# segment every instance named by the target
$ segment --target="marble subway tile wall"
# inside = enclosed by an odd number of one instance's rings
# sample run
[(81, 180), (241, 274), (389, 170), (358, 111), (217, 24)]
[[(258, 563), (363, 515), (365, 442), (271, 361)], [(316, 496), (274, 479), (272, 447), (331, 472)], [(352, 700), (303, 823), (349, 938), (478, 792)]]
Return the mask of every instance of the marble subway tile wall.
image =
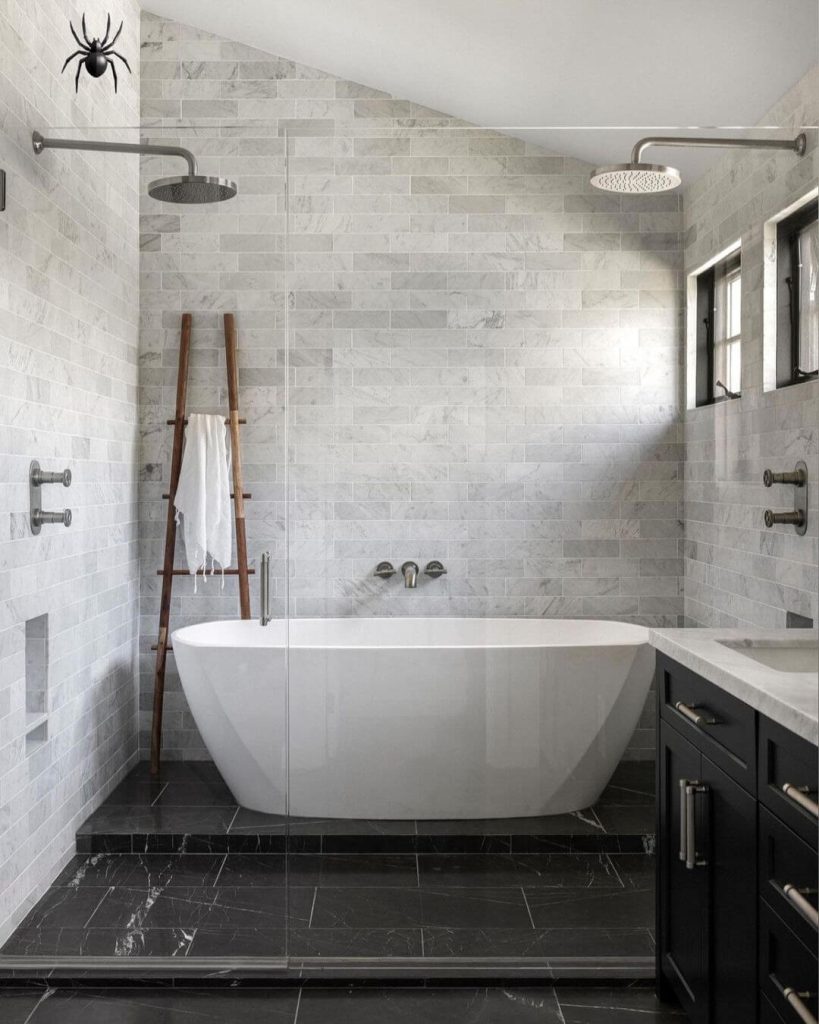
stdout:
[[(791, 154), (732, 153), (684, 191), (685, 267), (690, 272), (741, 238), (742, 256), (742, 398), (686, 412), (685, 549), (685, 619), (687, 625), (784, 627), (787, 610), (818, 620), (817, 591), (819, 587), (817, 509), (819, 498), (819, 384), (815, 381), (771, 392), (763, 389), (763, 296), (763, 267), (776, 256), (763, 245), (763, 224), (806, 194), (819, 183), (819, 153), (816, 128), (807, 131), (808, 153), (799, 160)], [(786, 487), (763, 488), (763, 469), (792, 469), (797, 460), (804, 459), (810, 472), (808, 534), (797, 537), (792, 527), (764, 528), (763, 512), (766, 507), (785, 508), (793, 496)], [(779, 125), (793, 137), (806, 125), (816, 125), (819, 114), (819, 68), (812, 69), (760, 122)]]
[[(239, 199), (207, 212), (163, 208), (142, 200), (142, 736), (149, 723), (163, 518), (170, 438), (164, 423), (172, 410), (180, 312), (194, 312), (193, 408), (225, 408), (221, 313), (235, 310), (240, 334), (241, 378), (251, 551), (271, 548), (276, 562), (276, 614), (286, 613), (285, 482), (289, 487), (290, 613), (297, 616), (409, 615), (594, 617), (675, 626), (682, 613), (681, 214), (679, 197), (607, 197), (588, 186), (589, 166), (519, 139), (472, 128), (434, 111), (155, 16), (143, 15), (142, 118), (146, 136), (188, 138), (206, 170), (238, 179)], [(179, 581), (172, 613), (176, 623), (237, 614), (235, 581), (210, 581), (194, 596), (191, 580)], [(172, 756), (206, 756), (172, 671), (165, 736)], [(443, 560), (449, 575), (411, 590), (372, 577), (377, 561), (432, 560)], [(647, 714), (629, 754), (650, 757), (654, 742)]]
[[(0, 485), (3, 508), (0, 568), (0, 943), (44, 891), (73, 852), (75, 830), (137, 759), (137, 555), (138, 163), (120, 155), (47, 152), (37, 159), (31, 149), (31, 131), (58, 124), (62, 135), (137, 122), (139, 106), (138, 7), (130, 0), (112, 0), (104, 10), (48, 0), (30, 4), (9, 0), (0, 6), (0, 148), (7, 177), (7, 207), (0, 217)], [(121, 73), (117, 95), (110, 78), (82, 80), (75, 95), (73, 70), (59, 73), (66, 56), (76, 47), (68, 29), (69, 17), (77, 25), (85, 8), (91, 33), (102, 35), (106, 11), (125, 23), (118, 48), (130, 59), (134, 74)], [(44, 488), (45, 508), (73, 508), (73, 526), (44, 526), (38, 537), (29, 530), (28, 468), (34, 457), (47, 469), (72, 469), (73, 485)], [(47, 715), (46, 725), (30, 730), (41, 711)]]

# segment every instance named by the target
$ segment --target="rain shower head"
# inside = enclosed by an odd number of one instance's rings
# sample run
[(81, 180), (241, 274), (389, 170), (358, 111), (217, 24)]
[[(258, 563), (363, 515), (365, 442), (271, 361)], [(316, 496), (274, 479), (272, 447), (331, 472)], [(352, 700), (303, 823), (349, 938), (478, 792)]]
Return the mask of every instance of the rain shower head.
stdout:
[(626, 194), (634, 194), (657, 193), (675, 189), (681, 184), (680, 172), (675, 168), (663, 165), (636, 162), (610, 165), (595, 169), (590, 178), (590, 183), (595, 187), (602, 190)]
[(223, 201), (234, 197), (239, 190), (235, 182), (224, 178), (198, 175), (195, 157), (190, 151), (182, 147), (144, 144), (135, 144), (65, 139), (46, 139), (36, 130), (32, 136), (33, 151), (39, 155), (46, 148), (51, 148), (173, 156), (183, 159), (188, 163), (188, 174), (158, 179), (149, 184), (148, 192), (151, 197), (161, 201), (182, 204), (197, 204)]
[(791, 150), (801, 157), (806, 151), (806, 135), (802, 133), (792, 140), (709, 138), (683, 137), (652, 137), (641, 139), (633, 148), (631, 162), (600, 167), (594, 170), (590, 177), (590, 185), (602, 190), (622, 194), (635, 194), (658, 193), (675, 189), (681, 184), (681, 175), (677, 169), (666, 165), (645, 163), (641, 161), (643, 150), (650, 146), (717, 147)]
[(195, 204), (219, 202), (233, 198), (238, 193), (235, 182), (223, 178), (198, 175), (184, 175), (159, 179), (148, 184), (148, 193), (151, 197), (160, 201), (181, 204)]

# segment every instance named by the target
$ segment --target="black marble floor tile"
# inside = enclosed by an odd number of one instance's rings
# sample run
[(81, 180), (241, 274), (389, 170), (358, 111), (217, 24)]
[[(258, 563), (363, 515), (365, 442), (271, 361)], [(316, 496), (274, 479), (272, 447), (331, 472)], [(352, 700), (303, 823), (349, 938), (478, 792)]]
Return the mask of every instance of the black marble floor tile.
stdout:
[(643, 985), (612, 988), (594, 986), (572, 987), (558, 987), (556, 991), (565, 1024), (683, 1024), (686, 1018), (681, 1007), (662, 1003), (657, 999), (651, 987)]
[(418, 883), (417, 863), (415, 855), (377, 854), (359, 854), (349, 855), (323, 854), (319, 855), (293, 855), (288, 858), (288, 873), (291, 884), (327, 887), (417, 887)]
[(651, 889), (654, 885), (656, 874), (656, 858), (650, 855), (642, 854), (623, 854), (610, 857), (614, 869), (625, 887), (637, 889)]
[(217, 885), (222, 886), (283, 886), (287, 877), (287, 857), (283, 854), (228, 854), (224, 859), (222, 868), (217, 879)]
[(418, 834), (424, 836), (444, 836), (451, 835), (464, 836), (475, 835), (479, 836), (540, 835), (585, 835), (602, 833), (604, 829), (591, 809), (566, 814), (513, 818), (446, 820), (418, 820), (417, 825)]
[(633, 805), (653, 807), (655, 796), (655, 766), (653, 761), (645, 762), (622, 762), (615, 771), (613, 777), (596, 804), (596, 809), (610, 806)]
[(222, 807), (134, 807), (104, 804), (91, 815), (78, 831), (78, 836), (97, 833), (110, 834), (166, 834), (226, 834), (237, 809), (229, 806)]
[(125, 805), (133, 807), (149, 807), (166, 787), (167, 783), (154, 779), (141, 777), (131, 773), (113, 790), (105, 800), (105, 804), (109, 806), (116, 806)]
[(285, 816), (268, 814), (248, 809), (240, 806), (237, 812), (230, 822), (230, 830), (237, 833), (250, 832), (254, 834), (263, 835), (267, 834), (282, 835), (286, 834), (288, 830), (288, 821)]
[(596, 812), (597, 816), (608, 834), (621, 835), (653, 834), (656, 829), (656, 823), (654, 801), (641, 805), (627, 806), (621, 805), (598, 805)]
[(487, 888), (472, 890), (461, 888), (436, 888), (430, 887), (421, 889), (421, 901), (424, 926), (431, 927), (497, 928), (512, 927), (523, 929), (533, 927), (522, 891), (517, 887)]
[(652, 928), (654, 924), (654, 890), (628, 888), (608, 890), (598, 889), (536, 889), (527, 887), (524, 891), (535, 928)]
[(6, 1024), (26, 1024), (33, 1019), (33, 1014), (40, 1001), (44, 998), (44, 994), (40, 990), (24, 989), (0, 988), (0, 1019)]
[(58, 929), (64, 927), (84, 927), (111, 889), (106, 886), (88, 886), (80, 889), (64, 887), (50, 888), (26, 916), (20, 925), (20, 929), (36, 929), (43, 928)]
[(27, 1024), (182, 1024), (293, 1024), (300, 993), (294, 988), (259, 989), (197, 990), (152, 989), (140, 988), (99, 990), (77, 989), (53, 990), (37, 1004)]
[(424, 926), (532, 928), (532, 923), (520, 887), (473, 890), (435, 888), (420, 889), (382, 888), (318, 889), (310, 923), (312, 927), (341, 928), (407, 928)]
[(158, 776), (151, 775), (149, 761), (140, 761), (128, 776), (132, 778), (145, 781), (157, 781), (163, 783), (173, 783), (223, 782), (221, 774), (212, 761), (165, 761), (161, 762)]
[(420, 928), (423, 922), (420, 890), (416, 888), (324, 888), (317, 889), (309, 927), (322, 928), (368, 929), (375, 928)]
[(392, 988), (324, 989), (307, 987), (302, 992), (297, 1024), (392, 1024), (399, 1021), (409, 1024), (491, 1024), (562, 1024), (555, 991), (551, 987), (509, 988), (464, 987), (442, 988)]
[(131, 931), (142, 928), (227, 929), (282, 928), (288, 914), (293, 923), (307, 924), (313, 900), (313, 890), (281, 887), (252, 887), (168, 888), (163, 890), (122, 886), (109, 890), (88, 924), (94, 928), (115, 928)]
[(511, 853), (561, 853), (584, 854), (606, 853), (610, 854), (627, 853), (644, 853), (653, 850), (655, 834), (651, 833), (630, 835), (604, 834), (581, 836), (523, 835), (512, 835), (511, 844)]
[(196, 929), (189, 952), (189, 956), (218, 958), (243, 956), (254, 957), (282, 957), (287, 955), (287, 932), (284, 927), (274, 928), (265, 927), (253, 928), (200, 927)]
[(290, 817), (290, 833), (294, 835), (351, 836), (374, 837), (411, 836), (416, 835), (416, 822), (408, 819), (395, 820), (373, 819), (352, 819), (306, 818)]
[(425, 927), (423, 931), (424, 951), (426, 957), (569, 957), (654, 956), (654, 946), (648, 929), (640, 928), (500, 928), (437, 928)]
[(294, 927), (288, 932), (289, 954), (293, 957), (419, 957), (423, 955), (422, 933), (420, 928), (310, 928)]
[(2, 948), (2, 955), (27, 956), (73, 956), (174, 957), (187, 955), (194, 935), (194, 928), (145, 928), (137, 926), (128, 929), (67, 927), (61, 928), (18, 928)]
[(607, 855), (538, 854), (507, 855), (420, 855), (418, 859), (420, 885), (477, 888), (488, 886), (524, 885), (532, 887), (621, 888), (623, 884)]
[(154, 806), (169, 807), (191, 807), (228, 806), (238, 810), (238, 803), (225, 783), (220, 780), (206, 780), (194, 782), (176, 782), (165, 785), (154, 801)]
[(510, 853), (512, 848), (512, 841), (510, 835), (495, 835), (491, 836), (477, 835), (418, 835), (414, 845), (419, 854), (445, 854), (449, 853), (498, 854)]
[(225, 860), (225, 855), (127, 854), (93, 854), (74, 857), (53, 883), (55, 887), (112, 886), (122, 885), (139, 886), (206, 886), (213, 885)]

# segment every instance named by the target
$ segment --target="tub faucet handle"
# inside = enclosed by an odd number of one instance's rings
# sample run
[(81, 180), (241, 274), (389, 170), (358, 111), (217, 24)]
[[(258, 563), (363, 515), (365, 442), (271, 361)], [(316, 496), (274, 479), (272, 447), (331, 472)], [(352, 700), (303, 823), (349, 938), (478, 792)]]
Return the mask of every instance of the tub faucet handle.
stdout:
[(373, 575), (386, 580), (396, 574), (396, 570), (390, 562), (386, 561), (382, 561), (378, 563)]
[(439, 560), (432, 560), (425, 565), (424, 574), (432, 578), (436, 579), (443, 575), (447, 574), (447, 570)]

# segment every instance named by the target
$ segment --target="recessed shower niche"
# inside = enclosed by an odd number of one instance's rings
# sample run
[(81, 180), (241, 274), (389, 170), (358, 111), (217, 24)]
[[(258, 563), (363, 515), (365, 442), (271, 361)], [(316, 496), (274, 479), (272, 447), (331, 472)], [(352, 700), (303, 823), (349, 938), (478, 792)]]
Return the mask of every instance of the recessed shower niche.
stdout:
[(44, 614), (25, 621), (25, 642), (26, 754), (32, 753), (47, 739), (48, 697), (48, 614)]

